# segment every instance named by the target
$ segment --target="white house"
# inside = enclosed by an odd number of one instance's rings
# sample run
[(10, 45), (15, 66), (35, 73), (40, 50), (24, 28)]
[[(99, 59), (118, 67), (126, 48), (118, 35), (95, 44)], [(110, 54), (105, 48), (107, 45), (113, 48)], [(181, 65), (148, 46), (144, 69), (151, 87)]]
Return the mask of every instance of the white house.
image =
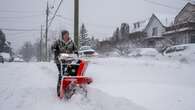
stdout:
[[(143, 31), (145, 34), (146, 32), (146, 36), (143, 43), (144, 43), (146, 47), (161, 48), (165, 47), (167, 45), (171, 44), (171, 41), (170, 40), (163, 37), (163, 34), (166, 30), (166, 26), (172, 25), (171, 24), (172, 19), (169, 17), (173, 17), (170, 15), (161, 15), (159, 14), (160, 19), (154, 14), (153, 13), (151, 17), (150, 17), (149, 21)], [(166, 17), (168, 16), (169, 18)], [(162, 22), (163, 20), (163, 24)]]
[(144, 31), (147, 35), (147, 38), (149, 38), (162, 37), (162, 33), (165, 32), (165, 27), (161, 22), (156, 16), (156, 15), (153, 14), (150, 19), (144, 30)]

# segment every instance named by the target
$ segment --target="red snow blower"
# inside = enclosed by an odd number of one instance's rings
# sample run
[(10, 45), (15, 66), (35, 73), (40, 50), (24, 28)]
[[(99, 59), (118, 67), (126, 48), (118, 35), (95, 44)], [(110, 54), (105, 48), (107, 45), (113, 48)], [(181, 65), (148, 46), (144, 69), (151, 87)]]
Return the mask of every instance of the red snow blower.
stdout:
[(59, 83), (57, 90), (59, 98), (61, 99), (66, 98), (64, 99), (69, 99), (76, 93), (80, 93), (84, 95), (85, 96), (87, 96), (87, 90), (86, 85), (87, 85), (93, 82), (92, 78), (84, 76), (85, 74), (86, 69), (88, 65), (88, 62), (82, 59), (77, 58), (76, 59), (74, 55), (66, 54), (61, 54), (59, 58), (60, 63), (61, 67), (60, 75), (61, 77)]

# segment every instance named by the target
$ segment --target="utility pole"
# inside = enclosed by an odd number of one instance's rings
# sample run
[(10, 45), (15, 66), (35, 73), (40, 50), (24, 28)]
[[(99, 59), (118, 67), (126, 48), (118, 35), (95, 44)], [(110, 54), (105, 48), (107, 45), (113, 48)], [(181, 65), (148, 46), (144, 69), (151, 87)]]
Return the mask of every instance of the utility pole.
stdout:
[(46, 23), (45, 36), (45, 61), (47, 61), (48, 55), (47, 49), (47, 45), (48, 33), (48, 23), (49, 11), (48, 0), (47, 2), (46, 15)]
[[(50, 48), (48, 53), (49, 55), (48, 61), (50, 62), (51, 60), (51, 50)], [(51, 47), (51, 46), (50, 45), (50, 47)]]
[(74, 41), (76, 44), (79, 49), (79, 0), (74, 0)]
[(40, 61), (42, 61), (42, 52), (43, 54), (42, 49), (42, 24), (41, 26), (41, 30), (40, 35), (41, 39), (40, 40)]

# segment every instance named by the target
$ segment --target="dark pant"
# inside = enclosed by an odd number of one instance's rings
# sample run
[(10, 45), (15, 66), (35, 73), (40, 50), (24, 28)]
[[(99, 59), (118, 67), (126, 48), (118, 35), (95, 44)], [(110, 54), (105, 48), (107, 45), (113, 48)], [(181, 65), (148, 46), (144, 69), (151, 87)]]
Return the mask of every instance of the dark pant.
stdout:
[[(57, 67), (59, 72), (58, 76), (57, 89), (57, 95), (60, 96), (60, 88), (62, 76), (61, 73), (61, 65), (60, 64), (56, 64)], [(64, 65), (63, 64), (62, 69), (64, 75), (64, 70), (66, 67), (66, 65)]]
[[(60, 64), (56, 64), (56, 65), (58, 69), (60, 75), (61, 73), (61, 65)], [(66, 65), (63, 65), (62, 68), (63, 74), (64, 76)]]
[(60, 89), (61, 81), (62, 77), (61, 74), (58, 74), (58, 78), (57, 87), (57, 95), (60, 96)]

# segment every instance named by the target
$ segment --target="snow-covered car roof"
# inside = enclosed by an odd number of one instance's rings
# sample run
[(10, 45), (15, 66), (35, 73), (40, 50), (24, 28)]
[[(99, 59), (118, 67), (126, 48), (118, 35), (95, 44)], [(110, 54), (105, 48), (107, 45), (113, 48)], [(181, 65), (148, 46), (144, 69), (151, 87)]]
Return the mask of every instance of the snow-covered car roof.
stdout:
[(83, 52), (90, 51), (94, 52), (96, 51), (89, 46), (82, 46), (79, 50), (79, 52)]
[(24, 62), (24, 60), (22, 58), (16, 57), (14, 59), (15, 62)]
[(172, 59), (177, 60), (184, 62), (194, 62), (195, 60), (195, 44), (184, 44), (182, 45), (178, 45), (170, 47), (169, 47), (162, 53), (166, 56), (167, 56)]
[[(189, 54), (195, 52), (195, 44), (191, 44), (193, 43), (189, 44), (185, 44), (172, 46), (167, 48), (164, 52), (165, 55), (169, 53), (180, 52), (185, 51), (185, 54)], [(172, 51), (171, 52), (171, 50), (172, 50)]]
[(81, 46), (80, 49), (81, 50), (91, 49), (91, 46)]
[(178, 47), (185, 46), (190, 48), (194, 47), (193, 48), (195, 47), (195, 43), (188, 43), (190, 44), (185, 44), (170, 46), (173, 47)]
[(156, 49), (152, 48), (138, 48), (134, 50), (128, 55), (131, 56), (155, 56), (159, 54), (159, 53)]
[(10, 54), (5, 52), (1, 52), (3, 53), (0, 53), (0, 57), (1, 55), (4, 59), (8, 59), (9, 61), (10, 58)]
[(160, 53), (156, 50), (157, 49), (152, 48), (141, 48), (140, 51), (141, 54), (146, 55), (155, 55)]

